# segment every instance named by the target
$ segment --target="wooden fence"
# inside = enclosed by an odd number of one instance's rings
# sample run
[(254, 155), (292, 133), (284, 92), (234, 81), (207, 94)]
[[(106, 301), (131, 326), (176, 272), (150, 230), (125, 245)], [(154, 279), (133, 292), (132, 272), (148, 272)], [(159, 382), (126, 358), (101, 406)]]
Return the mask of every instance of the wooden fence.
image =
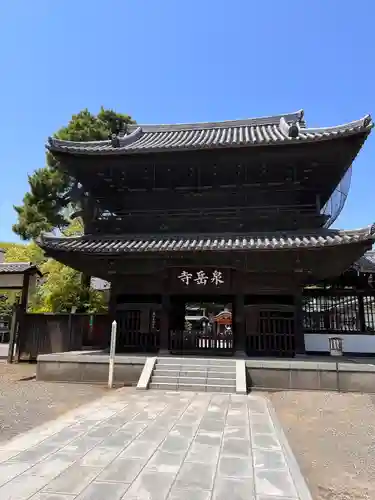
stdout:
[(110, 325), (109, 316), (105, 314), (98, 315), (80, 314), (70, 314), (66, 313), (56, 314), (49, 313), (41, 314), (26, 313), (20, 315), (17, 324), (16, 342), (17, 344), (17, 356), (18, 360), (36, 360), (38, 354), (44, 354), (94, 348), (104, 348), (108, 346), (110, 334)]
[[(22, 313), (19, 309), (13, 321), (17, 349), (16, 360), (36, 360), (38, 354), (62, 352), (94, 348), (108, 348), (110, 337), (110, 317), (106, 314), (98, 314), (90, 316), (89, 314), (42, 314)], [(375, 335), (375, 291), (371, 290), (366, 291), (323, 289), (305, 289), (303, 297), (301, 320), (304, 333), (313, 333), (350, 334), (357, 333)], [(259, 318), (251, 338), (247, 335), (247, 350), (249, 356), (261, 355), (281, 355), (281, 351), (293, 352), (293, 333), (289, 324), (279, 321), (278, 317), (272, 319), (272, 328), (269, 332), (270, 318)], [(140, 332), (140, 325), (129, 324), (118, 314), (118, 342), (121, 352), (158, 352), (160, 337), (159, 332)], [(231, 352), (234, 343), (204, 343), (202, 339), (194, 339), (194, 348), (201, 352), (217, 351), (220, 345), (220, 353), (224, 348)], [(170, 352), (191, 350), (192, 337), (186, 338), (183, 333), (170, 339)]]

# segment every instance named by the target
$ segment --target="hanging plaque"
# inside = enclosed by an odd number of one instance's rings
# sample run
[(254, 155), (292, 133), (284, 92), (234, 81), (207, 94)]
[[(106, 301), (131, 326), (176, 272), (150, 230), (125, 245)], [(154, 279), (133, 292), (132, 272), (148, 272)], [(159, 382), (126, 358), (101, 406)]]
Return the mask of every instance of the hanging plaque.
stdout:
[(217, 287), (225, 284), (225, 280), (223, 272), (219, 270), (215, 269), (211, 271), (199, 270), (195, 271), (187, 270), (181, 270), (177, 277), (178, 280), (187, 287), (192, 286), (199, 286), (203, 287), (208, 286), (213, 286)]

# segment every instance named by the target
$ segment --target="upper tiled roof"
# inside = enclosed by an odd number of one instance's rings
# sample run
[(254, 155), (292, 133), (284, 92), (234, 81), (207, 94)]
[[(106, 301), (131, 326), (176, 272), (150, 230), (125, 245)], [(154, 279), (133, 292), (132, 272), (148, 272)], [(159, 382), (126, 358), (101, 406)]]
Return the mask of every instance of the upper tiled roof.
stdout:
[(39, 273), (39, 272), (36, 266), (29, 262), (3, 262), (5, 263), (0, 263), (0, 274), (20, 274), (30, 270), (35, 269), (35, 271)]
[(313, 233), (292, 232), (286, 233), (260, 234), (232, 235), (204, 235), (146, 236), (139, 236), (135, 238), (101, 237), (92, 237), (88, 236), (64, 238), (44, 235), (39, 242), (40, 246), (47, 250), (70, 252), (80, 252), (111, 255), (124, 253), (157, 252), (213, 251), (244, 250), (271, 250), (310, 247), (314, 248), (350, 244), (358, 242), (372, 241), (375, 237), (375, 225), (357, 230), (342, 231), (332, 230), (323, 230)]
[(127, 154), (183, 150), (206, 149), (232, 147), (242, 147), (319, 141), (366, 132), (370, 130), (373, 124), (369, 115), (359, 120), (339, 126), (322, 128), (307, 128), (303, 118), (303, 110), (299, 112), (268, 117), (229, 121), (205, 123), (165, 125), (130, 125), (127, 130), (127, 134), (122, 136), (114, 136), (112, 140), (85, 142), (75, 142), (62, 140), (55, 138), (49, 138), (47, 148), (56, 152), (65, 152), (75, 154)]

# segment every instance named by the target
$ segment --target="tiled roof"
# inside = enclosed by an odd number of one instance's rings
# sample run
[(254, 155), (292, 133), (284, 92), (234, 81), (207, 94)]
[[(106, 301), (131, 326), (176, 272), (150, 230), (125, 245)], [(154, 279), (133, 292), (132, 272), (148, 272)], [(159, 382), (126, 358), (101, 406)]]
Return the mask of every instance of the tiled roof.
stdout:
[(118, 254), (134, 252), (181, 252), (188, 251), (269, 250), (310, 247), (314, 248), (348, 244), (359, 242), (372, 241), (375, 237), (375, 225), (363, 229), (346, 231), (324, 230), (314, 233), (291, 232), (287, 233), (232, 235), (186, 235), (164, 236), (139, 236), (135, 238), (101, 237), (92, 237), (88, 236), (65, 238), (44, 235), (39, 242), (40, 246), (47, 250), (104, 254)]
[(101, 291), (109, 290), (111, 287), (111, 286), (110, 282), (107, 281), (100, 278), (95, 277), (91, 277), (90, 283), (90, 287), (94, 290)]
[(339, 126), (322, 128), (306, 128), (303, 118), (303, 111), (294, 113), (269, 117), (219, 122), (188, 124), (164, 125), (132, 125), (128, 127), (126, 136), (114, 136), (112, 140), (107, 140), (87, 142), (75, 142), (62, 140), (55, 138), (49, 138), (47, 148), (52, 151), (76, 154), (128, 154), (165, 151), (205, 149), (232, 147), (244, 147), (262, 145), (283, 144), (319, 141), (361, 133), (369, 131), (373, 124), (369, 115), (359, 120)]
[(35, 269), (39, 274), (39, 272), (36, 266), (29, 262), (7, 262), (3, 263), (0, 263), (0, 274), (20, 274), (30, 270)]
[(368, 251), (352, 266), (361, 272), (375, 273), (375, 252), (373, 251)]

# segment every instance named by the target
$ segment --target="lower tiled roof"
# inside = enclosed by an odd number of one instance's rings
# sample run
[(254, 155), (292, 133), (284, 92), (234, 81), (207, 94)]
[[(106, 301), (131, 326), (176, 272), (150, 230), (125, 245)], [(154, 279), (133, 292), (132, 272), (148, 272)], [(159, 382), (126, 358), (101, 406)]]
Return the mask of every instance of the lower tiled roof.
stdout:
[(375, 225), (357, 230), (342, 231), (334, 230), (324, 230), (314, 233), (291, 232), (287, 233), (234, 235), (185, 235), (163, 236), (139, 235), (135, 238), (101, 237), (86, 236), (65, 238), (45, 235), (40, 239), (39, 244), (43, 249), (56, 251), (112, 254), (151, 252), (217, 251), (256, 250), (272, 250), (292, 248), (314, 248), (350, 244), (363, 241), (370, 241), (374, 239)]
[(0, 274), (20, 274), (30, 270), (35, 269), (39, 274), (39, 272), (36, 266), (29, 262), (7, 262), (3, 263), (0, 263)]
[(90, 287), (95, 290), (102, 291), (109, 290), (111, 286), (109, 282), (100, 278), (95, 277), (91, 277), (90, 282)]
[(352, 266), (356, 269), (361, 272), (368, 273), (374, 273), (375, 271), (375, 252), (373, 251), (368, 251)]

